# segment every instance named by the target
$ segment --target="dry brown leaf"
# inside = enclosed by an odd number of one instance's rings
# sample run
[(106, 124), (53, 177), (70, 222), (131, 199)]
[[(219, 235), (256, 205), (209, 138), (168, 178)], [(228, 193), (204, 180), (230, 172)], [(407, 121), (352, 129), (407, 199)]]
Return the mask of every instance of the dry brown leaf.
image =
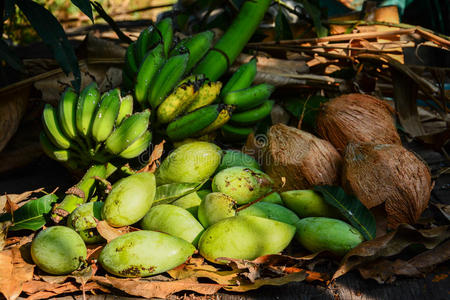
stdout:
[(157, 167), (158, 167), (158, 163), (157, 162), (161, 157), (164, 151), (164, 147), (165, 141), (164, 139), (162, 142), (155, 146), (150, 156), (149, 161), (146, 166), (136, 173), (147, 172), (154, 173)]
[(42, 192), (45, 188), (40, 188), (38, 189), (24, 192), (20, 194), (14, 194), (0, 195), (0, 214), (8, 212), (5, 208), (7, 201), (8, 197), (10, 199), (9, 200), (16, 204), (20, 204), (18, 205), (21, 206), (26, 203), (21, 203), (26, 200), (33, 194)]
[(9, 141), (16, 132), (27, 107), (31, 87), (30, 83), (24, 86), (20, 84), (13, 84), (13, 85), (0, 89), (0, 117), (1, 115), (0, 124), (0, 152), (3, 150)]
[(113, 286), (113, 287), (123, 291), (130, 295), (148, 298), (165, 298), (177, 292), (184, 291), (191, 291), (205, 295), (211, 295), (216, 293), (223, 286), (218, 284), (200, 283), (194, 278), (189, 278), (171, 281), (152, 280), (152, 278), (130, 279), (122, 279), (110, 276), (103, 277), (95, 276), (92, 279), (102, 285)]
[(244, 283), (240, 285), (234, 286), (225, 286), (224, 289), (228, 291), (239, 292), (244, 292), (257, 289), (265, 285), (279, 286), (284, 285), (291, 282), (299, 282), (303, 281), (308, 277), (307, 273), (303, 271), (303, 272), (292, 273), (281, 277), (271, 278), (264, 278), (255, 280), (253, 283)]
[(102, 237), (108, 242), (122, 235), (130, 232), (140, 230), (130, 226), (126, 226), (118, 228), (111, 227), (107, 222), (102, 220), (97, 223), (97, 230)]
[[(26, 299), (36, 300), (34, 299), (45, 299), (62, 294), (67, 293), (81, 292), (82, 290), (78, 285), (72, 282), (58, 283), (50, 283), (42, 281), (34, 280), (28, 282), (24, 284), (24, 292), (30, 296)], [(90, 282), (84, 285), (84, 291), (92, 291), (97, 290), (109, 293), (110, 291), (106, 288), (102, 286), (95, 282)]]
[(409, 225), (402, 224), (394, 231), (390, 233), (372, 240), (364, 242), (359, 245), (346, 254), (342, 260), (341, 265), (333, 276), (333, 280), (345, 274), (351, 270), (359, 267), (363, 265), (374, 261), (379, 258), (390, 257), (399, 254), (407, 247), (413, 244), (421, 244), (427, 249), (432, 249), (450, 237), (450, 226), (443, 226), (427, 229), (419, 230)]
[(34, 269), (34, 265), (28, 263), (24, 261), (22, 257), (21, 252), (18, 246), (17, 246), (10, 249), (1, 251), (0, 254), (0, 293), (4, 295), (8, 300), (13, 300), (17, 298), (22, 291), (24, 283), (28, 281), (32, 280), (33, 276)]

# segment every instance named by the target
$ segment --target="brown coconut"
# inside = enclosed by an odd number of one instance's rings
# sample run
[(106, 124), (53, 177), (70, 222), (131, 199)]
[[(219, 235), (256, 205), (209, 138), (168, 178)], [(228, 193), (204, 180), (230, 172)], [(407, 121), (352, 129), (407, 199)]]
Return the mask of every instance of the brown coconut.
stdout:
[(338, 183), (338, 177), (342, 161), (342, 157), (330, 143), (304, 131), (282, 124), (276, 124), (269, 129), (267, 137), (267, 144), (263, 151), (262, 160), (265, 172), (274, 180), (276, 189), (280, 191), (284, 191), (298, 189), (307, 189), (317, 185), (333, 185)]
[(362, 94), (346, 94), (333, 99), (323, 105), (317, 119), (317, 133), (323, 138), (331, 142), (338, 151), (343, 153), (348, 142), (362, 143), (383, 144), (402, 144), (396, 129), (393, 117), (393, 109), (385, 102), (374, 97)]
[(426, 165), (412, 153), (400, 145), (378, 144), (356, 144), (350, 143), (346, 149), (342, 173), (342, 184), (345, 190), (356, 195), (368, 209), (384, 203), (389, 227), (395, 228), (402, 223), (415, 224), (422, 213), (427, 207), (432, 187), (430, 172)]

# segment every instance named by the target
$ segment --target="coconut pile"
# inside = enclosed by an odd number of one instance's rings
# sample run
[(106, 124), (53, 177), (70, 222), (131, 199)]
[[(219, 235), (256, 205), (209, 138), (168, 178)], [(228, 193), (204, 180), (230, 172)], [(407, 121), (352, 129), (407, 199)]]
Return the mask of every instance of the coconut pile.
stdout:
[(368, 209), (382, 206), (386, 213), (389, 228), (395, 228), (402, 223), (415, 224), (427, 206), (432, 188), (431, 176), (428, 166), (413, 153), (403, 147), (395, 126), (394, 113), (393, 109), (383, 101), (371, 96), (360, 94), (346, 94), (333, 99), (322, 106), (316, 121), (317, 133), (319, 137), (299, 129), (282, 124), (273, 125), (268, 131), (266, 143), (260, 149), (250, 136), (243, 150), (254, 156), (263, 164), (266, 173), (274, 179), (277, 190), (282, 191), (312, 188), (317, 185), (341, 185), (347, 193), (355, 195)]

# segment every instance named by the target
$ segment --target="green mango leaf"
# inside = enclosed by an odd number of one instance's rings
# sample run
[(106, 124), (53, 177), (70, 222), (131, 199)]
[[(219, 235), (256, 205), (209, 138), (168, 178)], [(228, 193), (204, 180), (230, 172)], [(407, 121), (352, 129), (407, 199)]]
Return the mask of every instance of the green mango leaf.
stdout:
[(284, 104), (284, 108), (299, 120), (302, 116), (303, 113), (302, 126), (305, 125), (310, 129), (314, 130), (316, 125), (316, 119), (320, 109), (321, 105), (329, 100), (328, 98), (322, 96), (314, 95), (307, 98), (293, 98), (285, 100)]
[(22, 11), (32, 26), (45, 43), (52, 49), (55, 58), (63, 70), (66, 74), (73, 73), (75, 78), (72, 82), (73, 87), (78, 91), (80, 89), (81, 81), (81, 76), (76, 55), (74, 50), (67, 37), (64, 30), (56, 18), (46, 9), (37, 3), (30, 0), (21, 0), (16, 3)]
[(319, 8), (308, 1), (306, 0), (298, 0), (298, 2), (302, 3), (303, 6), (305, 10), (311, 18), (312, 19), (315, 30), (318, 37), (324, 37), (328, 35), (328, 29), (324, 26), (323, 25), (321, 19), (321, 12)]
[[(9, 229), (10, 231), (14, 231), (26, 229), (35, 231), (39, 229), (46, 224), (46, 215), (50, 212), (52, 208), (52, 204), (56, 202), (58, 198), (55, 194), (49, 194), (40, 198), (32, 200), (27, 203), (15, 211), (14, 214), (13, 225)], [(5, 214), (0, 217), (0, 221), (12, 220), (11, 214)]]
[(11, 66), (13, 68), (19, 71), (24, 72), (24, 67), (21, 61), (16, 55), (9, 47), (3, 39), (1, 39), (0, 42), (0, 59), (5, 60), (7, 64)]
[(373, 215), (360, 201), (356, 196), (346, 194), (342, 188), (337, 186), (315, 186), (314, 190), (322, 194), (325, 201), (329, 204), (337, 208), (346, 219), (358, 230), (359, 230), (366, 240), (370, 240), (376, 237), (376, 223)]
[(158, 186), (156, 189), (155, 199), (154, 200), (153, 205), (166, 204), (172, 203), (177, 199), (195, 191), (201, 188), (206, 181), (199, 183), (172, 183)]
[(294, 37), (293, 36), (289, 23), (289, 22), (282, 9), (279, 6), (278, 12), (275, 19), (275, 39), (277, 42), (281, 40), (290, 40)]
[(92, 7), (91, 8), (90, 0), (71, 0), (71, 2), (81, 10), (84, 14), (90, 18), (93, 23), (94, 21)]

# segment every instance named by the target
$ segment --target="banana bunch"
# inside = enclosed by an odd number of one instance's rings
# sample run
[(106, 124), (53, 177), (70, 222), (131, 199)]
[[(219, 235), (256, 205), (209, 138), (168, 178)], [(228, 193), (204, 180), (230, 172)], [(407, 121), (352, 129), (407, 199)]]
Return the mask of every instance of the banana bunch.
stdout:
[(42, 113), (43, 131), (40, 135), (40, 142), (45, 153), (51, 158), (63, 163), (70, 168), (85, 168), (94, 163), (104, 163), (114, 159), (130, 159), (139, 155), (147, 149), (152, 139), (152, 133), (148, 131), (150, 111), (146, 110), (133, 114), (133, 99), (131, 95), (121, 97), (119, 89), (113, 89), (101, 95), (97, 85), (94, 81), (86, 87), (79, 95), (71, 88), (67, 88), (62, 95), (57, 107), (46, 104)]
[(229, 124), (225, 124), (220, 130), (224, 138), (229, 141), (242, 141), (246, 139), (248, 135), (252, 132), (256, 124), (270, 115), (274, 102), (273, 100), (268, 100), (274, 90), (273, 86), (265, 83), (251, 86), (257, 72), (256, 59), (253, 59), (249, 62), (241, 66), (232, 76), (222, 90), (220, 96), (224, 104), (233, 106), (235, 111), (231, 117)]

